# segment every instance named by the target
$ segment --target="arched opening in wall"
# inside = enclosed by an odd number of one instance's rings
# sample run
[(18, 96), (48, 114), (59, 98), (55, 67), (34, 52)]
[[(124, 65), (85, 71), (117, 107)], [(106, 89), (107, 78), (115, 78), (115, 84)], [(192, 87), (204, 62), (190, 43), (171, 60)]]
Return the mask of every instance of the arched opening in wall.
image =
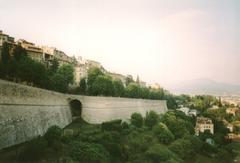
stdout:
[(73, 99), (75, 100), (71, 100), (69, 104), (70, 104), (70, 106), (71, 112), (73, 117), (81, 117), (82, 108), (82, 104), (79, 100)]

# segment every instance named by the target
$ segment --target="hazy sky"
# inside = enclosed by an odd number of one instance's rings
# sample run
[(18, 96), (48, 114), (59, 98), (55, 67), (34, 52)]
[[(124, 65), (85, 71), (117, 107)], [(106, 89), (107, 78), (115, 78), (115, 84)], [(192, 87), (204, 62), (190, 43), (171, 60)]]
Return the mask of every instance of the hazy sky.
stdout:
[(34, 0), (0, 0), (0, 28), (6, 33), (17, 38), (22, 38), (40, 45), (45, 45), (54, 46), (64, 51), (68, 54), (96, 60), (101, 62), (105, 68), (114, 72), (137, 75), (138, 73), (140, 78), (150, 83), (158, 82), (164, 86), (168, 86), (176, 82), (198, 78), (208, 78), (223, 82), (236, 83), (240, 83), (240, 0), (42, 0), (38, 1)]

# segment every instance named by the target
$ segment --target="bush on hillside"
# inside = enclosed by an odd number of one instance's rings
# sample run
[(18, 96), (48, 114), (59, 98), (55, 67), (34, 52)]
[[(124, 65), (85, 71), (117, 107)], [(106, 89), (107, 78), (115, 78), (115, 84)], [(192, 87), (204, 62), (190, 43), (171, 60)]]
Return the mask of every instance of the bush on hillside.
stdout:
[(147, 127), (151, 128), (158, 123), (159, 119), (159, 117), (157, 113), (153, 111), (148, 112), (146, 113), (145, 124)]
[(169, 160), (172, 160), (171, 163), (173, 160), (176, 161), (178, 160), (174, 160), (177, 159), (176, 155), (166, 147), (164, 145), (158, 144), (156, 144), (152, 146), (146, 151), (146, 155), (150, 160), (151, 158), (152, 162), (165, 162)]
[(171, 143), (174, 139), (174, 135), (172, 133), (165, 124), (161, 123), (156, 125), (153, 127), (153, 132), (161, 143), (167, 144)]
[(134, 127), (140, 127), (138, 128), (142, 127), (143, 123), (143, 118), (141, 114), (139, 113), (133, 113), (131, 116), (131, 120), (130, 120), (132, 125), (136, 126)]
[(49, 145), (51, 145), (55, 143), (56, 142), (60, 142), (60, 141), (62, 134), (62, 129), (60, 127), (56, 126), (53, 126), (49, 128), (45, 134), (44, 137), (47, 141)]
[(23, 150), (24, 151), (21, 151), (19, 156), (19, 160), (23, 162), (35, 162), (39, 160), (44, 157), (44, 151), (45, 151), (47, 147), (47, 143), (46, 139), (45, 139), (42, 137), (38, 137), (34, 139), (27, 143), (27, 144)]
[(109, 153), (102, 145), (93, 143), (82, 142), (74, 141), (71, 145), (70, 154), (72, 159), (79, 162), (86, 163), (105, 163), (109, 162), (110, 155)]
[(101, 126), (102, 130), (105, 131), (120, 131), (122, 127), (121, 125), (122, 121), (121, 119), (116, 119), (118, 120), (114, 120), (107, 122), (103, 122)]

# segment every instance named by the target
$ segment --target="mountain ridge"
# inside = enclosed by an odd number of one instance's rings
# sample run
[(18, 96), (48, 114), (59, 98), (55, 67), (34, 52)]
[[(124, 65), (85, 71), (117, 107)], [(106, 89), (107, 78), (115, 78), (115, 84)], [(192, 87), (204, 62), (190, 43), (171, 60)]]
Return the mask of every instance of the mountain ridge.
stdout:
[(218, 82), (210, 79), (200, 78), (202, 79), (197, 79), (185, 81), (175, 84), (176, 85), (169, 89), (172, 92), (178, 94), (185, 94), (196, 95), (200, 94), (215, 95), (219, 96), (226, 95), (240, 95), (240, 85), (227, 83), (222, 82)]

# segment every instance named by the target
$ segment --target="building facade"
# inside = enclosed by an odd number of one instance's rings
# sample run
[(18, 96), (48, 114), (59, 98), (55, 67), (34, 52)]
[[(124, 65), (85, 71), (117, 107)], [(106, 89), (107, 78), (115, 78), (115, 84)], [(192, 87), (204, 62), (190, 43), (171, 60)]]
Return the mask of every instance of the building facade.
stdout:
[(205, 133), (203, 132), (208, 131), (212, 134), (214, 134), (214, 124), (213, 124), (211, 119), (210, 118), (202, 117), (197, 117), (195, 129), (195, 135), (197, 135), (197, 136), (201, 133)]
[(107, 74), (112, 77), (113, 80), (121, 80), (121, 81), (125, 86), (126, 84), (126, 79), (127, 77), (121, 74), (110, 72), (107, 73)]
[(17, 41), (17, 44), (21, 45), (24, 49), (26, 49), (28, 56), (34, 60), (41, 62), (44, 60), (43, 53), (43, 52), (42, 48), (41, 48), (37, 46), (33, 43), (27, 41), (23, 39), (21, 39)]
[(81, 63), (79, 63), (75, 66), (75, 70), (74, 75), (75, 73), (74, 77), (75, 79), (74, 80), (76, 85), (79, 85), (80, 84), (80, 80), (87, 77), (87, 70), (88, 72), (86, 65)]
[(4, 43), (7, 43), (11, 46), (9, 47), (14, 47), (15, 45), (14, 37), (12, 37), (6, 34), (5, 35), (1, 29), (0, 31), (0, 59), (1, 61), (1, 56), (2, 48)]
[(231, 115), (235, 116), (237, 112), (240, 112), (240, 109), (239, 109), (235, 107), (233, 108), (227, 108), (226, 111), (227, 114), (231, 114)]

